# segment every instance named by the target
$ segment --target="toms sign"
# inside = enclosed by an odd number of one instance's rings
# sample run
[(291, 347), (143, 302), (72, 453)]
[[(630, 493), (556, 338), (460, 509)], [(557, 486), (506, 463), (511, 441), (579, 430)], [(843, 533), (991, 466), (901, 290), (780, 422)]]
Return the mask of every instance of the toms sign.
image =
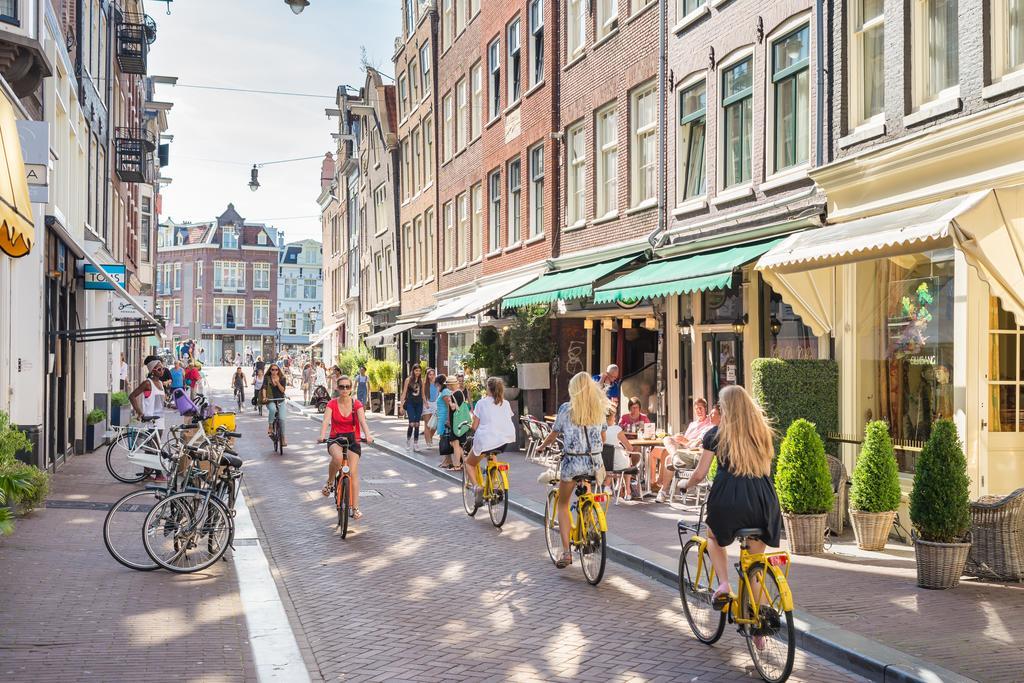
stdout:
[[(96, 267), (90, 264), (85, 264), (83, 272), (84, 276), (84, 289), (89, 290), (114, 290), (113, 286), (107, 279)], [(126, 284), (126, 266), (119, 264), (103, 265), (103, 267), (113, 280), (123, 288)]]

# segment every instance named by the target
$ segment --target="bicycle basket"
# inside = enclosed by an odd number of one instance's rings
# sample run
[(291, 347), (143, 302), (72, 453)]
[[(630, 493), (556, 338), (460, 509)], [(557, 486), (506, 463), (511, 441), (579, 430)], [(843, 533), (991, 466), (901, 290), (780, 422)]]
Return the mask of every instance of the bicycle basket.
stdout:
[(235, 413), (221, 413), (215, 414), (203, 421), (203, 427), (207, 434), (213, 434), (220, 427), (224, 427), (227, 431), (232, 432), (236, 431), (235, 427), (236, 423), (236, 417)]

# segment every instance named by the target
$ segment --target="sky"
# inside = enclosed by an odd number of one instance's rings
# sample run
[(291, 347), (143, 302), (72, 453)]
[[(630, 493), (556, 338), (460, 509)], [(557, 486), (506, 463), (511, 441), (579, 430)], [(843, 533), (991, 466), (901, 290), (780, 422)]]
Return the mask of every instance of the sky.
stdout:
[[(337, 120), (328, 118), (323, 109), (335, 107), (334, 97), (338, 84), (361, 87), (366, 77), (361, 69), (361, 47), (365, 45), (369, 61), (391, 77), (394, 37), (401, 32), (401, 0), (313, 0), (301, 15), (294, 15), (283, 0), (174, 0), (169, 4), (156, 0), (145, 0), (146, 12), (157, 21), (157, 38), (149, 53), (149, 75), (178, 77), (178, 86), (157, 85), (155, 100), (173, 102), (167, 133), (175, 136), (170, 146), (170, 163), (161, 173), (174, 181), (163, 190), (163, 216), (179, 222), (210, 220), (223, 212), (230, 201), (246, 220), (268, 223), (284, 231), (288, 241), (310, 238), (322, 240), (317, 203), (322, 155), (337, 148), (329, 133), (337, 131)], [(196, 85), (319, 94), (320, 98), (238, 93), (182, 87)], [(272, 165), (259, 169), (260, 189), (254, 193), (247, 187), (252, 164), (301, 157), (318, 157), (311, 160)]]

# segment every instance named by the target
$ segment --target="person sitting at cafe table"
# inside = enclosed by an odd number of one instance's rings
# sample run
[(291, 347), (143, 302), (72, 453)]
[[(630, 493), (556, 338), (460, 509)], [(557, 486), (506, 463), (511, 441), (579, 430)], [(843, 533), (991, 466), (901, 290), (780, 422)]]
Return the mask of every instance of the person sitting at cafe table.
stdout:
[(688, 463), (683, 457), (681, 451), (699, 449), (704, 435), (712, 428), (719, 424), (721, 416), (720, 408), (716, 403), (708, 414), (706, 400), (698, 397), (694, 402), (694, 419), (683, 433), (667, 437), (664, 442), (667, 455), (664, 459), (659, 481), (661, 488), (656, 499), (659, 503), (669, 501), (669, 490), (676, 468), (684, 468), (695, 463)]
[(643, 431), (643, 425), (651, 422), (648, 416), (642, 412), (640, 399), (637, 397), (630, 397), (628, 401), (628, 412), (621, 417), (619, 424), (623, 431), (629, 433), (639, 433)]

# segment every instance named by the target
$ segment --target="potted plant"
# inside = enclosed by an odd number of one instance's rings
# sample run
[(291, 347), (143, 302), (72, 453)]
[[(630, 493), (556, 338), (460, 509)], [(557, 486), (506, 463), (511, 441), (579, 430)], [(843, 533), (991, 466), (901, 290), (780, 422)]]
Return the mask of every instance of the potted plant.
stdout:
[[(8, 535), (14, 531), (14, 517), (13, 506), (35, 497), (33, 474), (18, 466), (23, 464), (14, 457), (17, 452), (30, 450), (33, 446), (24, 433), (11, 425), (7, 414), (0, 410), (0, 535)], [(41, 471), (26, 465), (37, 472)]]
[(464, 368), (471, 371), (480, 371), (483, 375), (502, 377), (508, 385), (514, 369), (509, 360), (510, 355), (507, 340), (507, 334), (503, 335), (494, 326), (485, 326), (481, 330), (476, 341), (471, 345), (466, 355), (461, 361)]
[(111, 416), (111, 424), (115, 426), (127, 426), (130, 421), (130, 405), (127, 392), (119, 391), (111, 394), (111, 403), (112, 407)]
[(106, 430), (106, 426), (105, 422), (107, 417), (106, 413), (101, 409), (95, 408), (86, 415), (86, 451), (91, 452), (101, 445), (104, 439)]
[(918, 585), (924, 588), (946, 589), (955, 587), (963, 573), (971, 545), (965, 538), (970, 526), (969, 488), (966, 461), (954, 423), (950, 420), (938, 420), (933, 426), (931, 434), (917, 460), (912, 490), (910, 496), (910, 516), (915, 532), (914, 536)]
[(383, 404), (384, 414), (391, 415), (395, 414), (395, 409), (397, 386), (397, 380), (401, 370), (400, 366), (397, 362), (390, 360), (379, 361), (377, 368), (377, 375), (383, 397)]
[(832, 508), (833, 496), (830, 476), (823, 443), (813, 423), (803, 418), (796, 420), (790, 425), (782, 442), (778, 458), (775, 481), (783, 516), (783, 522), (791, 550), (795, 554), (815, 554), (823, 552), (827, 523), (827, 512)]
[(850, 503), (850, 515), (858, 547), (865, 550), (881, 550), (885, 547), (901, 498), (898, 469), (887, 423), (879, 420), (866, 424), (864, 441), (854, 469)]
[(550, 325), (546, 307), (527, 307), (518, 311), (506, 334), (509, 354), (516, 367), (518, 388), (525, 390), (550, 388), (550, 363), (553, 353), (553, 346), (550, 333)]
[(382, 387), (379, 375), (379, 369), (381, 361), (371, 359), (366, 362), (368, 382), (368, 386), (370, 393), (370, 410), (373, 412), (380, 412), (383, 404), (382, 391)]

